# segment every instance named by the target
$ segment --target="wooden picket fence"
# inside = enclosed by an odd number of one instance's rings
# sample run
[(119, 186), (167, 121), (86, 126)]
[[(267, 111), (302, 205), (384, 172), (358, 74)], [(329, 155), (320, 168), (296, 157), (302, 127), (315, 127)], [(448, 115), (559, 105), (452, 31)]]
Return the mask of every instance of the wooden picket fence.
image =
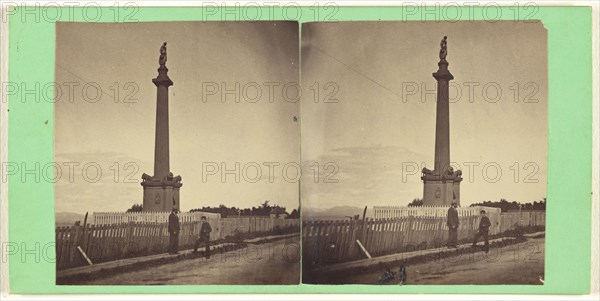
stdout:
[(271, 231), (275, 229), (282, 229), (292, 227), (299, 227), (300, 225), (299, 219), (290, 219), (268, 218), (239, 217), (238, 217), (221, 218), (221, 234), (223, 237), (232, 236), (239, 232), (264, 232)]
[[(422, 249), (433, 248), (442, 246), (447, 238), (447, 232), (446, 219), (437, 217), (421, 217), (409, 216), (404, 218), (384, 219), (366, 219), (364, 224), (359, 220), (315, 221), (303, 221), (303, 261), (308, 265), (320, 265), (329, 263), (349, 261), (364, 258), (356, 242), (358, 239), (372, 257), (379, 256), (393, 253), (411, 251)], [(458, 234), (458, 240), (473, 236), (478, 226), (478, 217), (474, 216), (459, 216), (460, 224)]]
[[(325, 264), (355, 260), (365, 258), (356, 241), (359, 240), (372, 257), (396, 253), (441, 247), (445, 246), (448, 238), (448, 230), (445, 217), (427, 216), (410, 216), (400, 218), (366, 219), (364, 223), (360, 220), (310, 221), (303, 221), (302, 239), (303, 259), (303, 264), (307, 268)], [(545, 225), (545, 212), (533, 212), (528, 214), (511, 213), (499, 215), (498, 222), (492, 221), (492, 228), (500, 229), (502, 233), (519, 225), (528, 226), (540, 226)], [(460, 224), (458, 232), (458, 241), (469, 241), (474, 235), (478, 229), (480, 216), (459, 216)]]
[[(356, 242), (358, 239), (373, 257), (400, 252), (444, 246), (448, 235), (445, 217), (433, 215), (429, 216), (409, 216), (394, 218), (366, 219), (364, 223), (359, 220), (307, 221), (302, 222), (303, 246), (303, 263), (312, 265), (346, 261), (364, 258)], [(102, 262), (165, 252), (169, 241), (168, 226), (167, 222), (147, 222), (130, 221), (125, 223), (109, 224), (78, 225), (56, 228), (56, 257), (58, 270), (87, 264), (78, 247), (94, 262)], [(211, 239), (216, 240), (246, 232), (267, 232), (279, 228), (300, 227), (299, 219), (278, 219), (266, 217), (241, 217), (221, 218), (217, 215), (205, 214), (213, 229)], [(545, 212), (525, 211), (504, 213), (490, 216), (492, 224), (490, 234), (502, 233), (518, 226), (545, 226)], [(181, 248), (190, 248), (198, 236), (200, 224), (191, 217), (189, 221), (184, 220), (181, 224), (179, 243)], [(460, 215), (459, 240), (469, 239), (476, 233), (480, 217), (466, 213)]]
[[(374, 219), (391, 218), (398, 218), (410, 216), (417, 216), (422, 217), (426, 216), (435, 217), (446, 217), (449, 207), (447, 206), (420, 206), (416, 207), (398, 206), (374, 206), (373, 209)], [(470, 207), (458, 207), (457, 210), (459, 216), (479, 216), (481, 210), (485, 210), (487, 215), (490, 216), (496, 215), (501, 213), (501, 209), (492, 207), (482, 206), (474, 206)]]
[(500, 214), (500, 233), (513, 229), (517, 226), (529, 227), (536, 226), (545, 226), (546, 215), (545, 211), (526, 211), (520, 212), (514, 211), (516, 212), (509, 212)]
[[(92, 216), (92, 223), (98, 225), (117, 224), (133, 222), (151, 222), (158, 223), (167, 222), (171, 211), (157, 211), (155, 212), (94, 212)], [(213, 218), (219, 219), (221, 214), (204, 212), (180, 212), (178, 215), (180, 222), (196, 222), (200, 221), (201, 217), (205, 216), (210, 219)]]
[[(429, 217), (446, 218), (449, 207), (447, 206), (422, 206), (418, 207), (396, 206), (374, 206), (373, 209), (375, 219), (389, 219), (402, 218), (411, 216), (416, 217)], [(493, 235), (503, 232), (500, 227), (500, 221), (501, 209), (492, 207), (482, 206), (475, 206), (471, 207), (458, 207), (457, 210), (459, 217), (476, 217), (480, 216), (480, 211), (484, 209), (492, 225), (490, 228), (490, 234)]]
[[(86, 260), (78, 249), (78, 246), (84, 252), (93, 263), (103, 262), (161, 253), (166, 252), (169, 243), (168, 222), (138, 222), (132, 221), (126, 223), (91, 225), (78, 225), (63, 227), (57, 227), (55, 233), (57, 269), (62, 269), (86, 265)], [(211, 240), (223, 239), (238, 232), (260, 232), (273, 230), (277, 226), (282, 227), (299, 227), (300, 223), (298, 219), (278, 220), (267, 217), (239, 218), (207, 218), (212, 227)], [(200, 222), (182, 222), (179, 238), (180, 249), (192, 247), (200, 232)]]

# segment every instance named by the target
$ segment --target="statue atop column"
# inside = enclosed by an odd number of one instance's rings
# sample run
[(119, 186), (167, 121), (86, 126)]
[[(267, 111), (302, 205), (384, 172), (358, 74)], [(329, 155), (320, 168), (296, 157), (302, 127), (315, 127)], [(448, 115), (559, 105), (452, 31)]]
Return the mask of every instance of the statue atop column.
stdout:
[(445, 60), (447, 55), (447, 36), (444, 36), (440, 43), (440, 48), (439, 56), (440, 60)]
[(161, 45), (160, 50), (160, 54), (158, 62), (159, 62), (158, 74), (157, 78), (153, 79), (153, 81), (157, 87), (160, 85), (164, 85), (168, 86), (173, 85), (173, 83), (170, 79), (167, 74), (168, 72), (168, 68), (166, 67), (167, 57), (167, 42), (165, 42)]
[(159, 65), (161, 66), (165, 66), (167, 59), (167, 50), (166, 48), (167, 42), (164, 42), (161, 47), (160, 50)]

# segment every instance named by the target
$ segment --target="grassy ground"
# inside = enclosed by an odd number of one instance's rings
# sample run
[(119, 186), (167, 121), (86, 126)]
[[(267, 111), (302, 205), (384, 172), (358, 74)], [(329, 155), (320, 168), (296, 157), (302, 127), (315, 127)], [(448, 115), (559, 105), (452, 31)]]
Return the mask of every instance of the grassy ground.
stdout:
[[(407, 281), (403, 284), (414, 285), (505, 285), (509, 284), (524, 285), (542, 285), (544, 276), (545, 238), (530, 238), (525, 241), (491, 249), (489, 255), (476, 249), (474, 252), (466, 253), (421, 263), (406, 263)], [(328, 275), (328, 284), (378, 284), (378, 280), (387, 268), (396, 273), (399, 269), (399, 264), (391, 266), (382, 266), (375, 270), (362, 272), (356, 271), (350, 273), (346, 271)], [(398, 285), (398, 278), (396, 277), (386, 282), (387, 285)]]
[(224, 250), (220, 252), (214, 252), (209, 259), (199, 256), (194, 256), (189, 253), (168, 262), (146, 264), (131, 268), (105, 273), (91, 277), (73, 279), (69, 282), (62, 284), (93, 285), (162, 285), (249, 284), (298, 284), (300, 280), (299, 236), (292, 237), (269, 242), (252, 245), (239, 249)]

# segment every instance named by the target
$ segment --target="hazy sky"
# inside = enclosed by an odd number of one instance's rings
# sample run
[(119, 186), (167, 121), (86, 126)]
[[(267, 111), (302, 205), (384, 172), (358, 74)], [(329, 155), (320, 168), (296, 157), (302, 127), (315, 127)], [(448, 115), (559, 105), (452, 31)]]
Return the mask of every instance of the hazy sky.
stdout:
[[(352, 22), (303, 24), (302, 33), (302, 80), (305, 96), (302, 109), (302, 156), (305, 166), (313, 159), (321, 165), (321, 177), (316, 184), (314, 174), (304, 174), (302, 208), (323, 208), (338, 206), (406, 205), (414, 198), (421, 198), (423, 193), (420, 170), (424, 165), (433, 170), (435, 130), (435, 79), (431, 76), (438, 68), (440, 40), (448, 35), (448, 55), (449, 69), (455, 78), (449, 95), (454, 101), (450, 106), (450, 159), (460, 165), (464, 179), (461, 185), (461, 205), (465, 206), (478, 201), (506, 198), (510, 201), (532, 202), (546, 197), (547, 126), (547, 35), (542, 23), (517, 23), (509, 21), (495, 23), (481, 22)], [(334, 170), (324, 171), (322, 166), (331, 161), (338, 169), (334, 177), (339, 183), (323, 183), (323, 176)], [(323, 103), (324, 94), (334, 93), (337, 103)], [(315, 82), (320, 88), (320, 102), (314, 102)], [(325, 83), (334, 83), (325, 90)], [(407, 91), (417, 94), (406, 96)]]
[[(142, 200), (141, 173), (153, 174), (156, 88), (150, 80), (157, 75), (159, 48), (167, 40), (169, 77), (175, 82), (170, 91), (171, 172), (183, 177), (181, 192), (182, 210), (222, 204), (240, 207), (252, 207), (265, 200), (291, 208), (298, 207), (298, 189), (294, 165), (285, 172), (283, 166), (300, 161), (300, 131), (300, 106), (294, 100), (299, 73), (298, 29), (296, 23), (274, 22), (160, 22), (119, 24), (63, 23), (57, 24), (56, 81), (62, 92), (55, 106), (55, 156), (63, 171), (55, 186), (56, 211), (121, 211)], [(317, 208), (340, 206), (404, 205), (423, 194), (419, 170), (424, 166), (433, 168), (435, 117), (435, 79), (430, 75), (437, 70), (439, 42), (447, 34), (449, 68), (455, 77), (450, 91), (451, 159), (462, 168), (461, 201), (463, 206), (484, 200), (536, 201), (546, 196), (547, 126), (547, 35), (541, 23), (485, 22), (430, 23), (416, 22), (344, 22), (305, 24), (302, 30), (302, 109), (303, 207)], [(222, 169), (210, 176), (203, 167), (209, 165), (234, 169), (239, 161), (239, 184), (231, 173), (222, 181)], [(224, 95), (223, 89), (234, 90), (237, 82), (240, 86), (237, 95)], [(255, 179), (258, 165), (262, 176), (256, 184), (249, 181)], [(254, 103), (243, 99), (255, 98), (257, 87), (261, 94)], [(66, 162), (77, 162), (72, 175)], [(337, 103), (322, 103), (329, 94)], [(338, 183), (323, 183), (329, 174)], [(96, 90), (90, 83), (103, 90), (96, 102)], [(96, 182), (96, 166), (103, 172)], [(131, 94), (130, 104), (123, 102)]]
[[(283, 95), (283, 85), (298, 82), (298, 24), (282, 22), (156, 22), (152, 23), (58, 23), (56, 34), (56, 80), (63, 93), (55, 105), (55, 156), (62, 169), (62, 175), (55, 185), (55, 211), (85, 212), (90, 211), (123, 211), (142, 200), (141, 173), (153, 174), (154, 138), (156, 106), (156, 88), (151, 80), (157, 75), (159, 48), (167, 40), (169, 76), (175, 84), (169, 89), (170, 115), (170, 165), (172, 173), (182, 176), (181, 210), (223, 204), (245, 208), (257, 205), (265, 200), (293, 209), (298, 207), (298, 184), (292, 182), (295, 168), (288, 169), (290, 182), (282, 178), (284, 164), (299, 162), (300, 146), (300, 122), (293, 119), (299, 115), (299, 102), (294, 102), (294, 86), (288, 90), (287, 99)], [(223, 184), (220, 171), (203, 179), (203, 164), (234, 170), (237, 161), (241, 165), (237, 173), (241, 180), (236, 184), (235, 174), (227, 175)], [(234, 90), (237, 82), (240, 89), (221, 102), (222, 89)], [(276, 162), (272, 184), (269, 179), (269, 168), (264, 162)], [(69, 169), (65, 162), (77, 162), (73, 175), (73, 182), (69, 180)], [(85, 83), (93, 83), (103, 91), (96, 102), (97, 89)], [(95, 183), (97, 166), (102, 169), (102, 177)], [(130, 93), (134, 100), (129, 103), (122, 102)], [(119, 91), (118, 102), (114, 101), (115, 91)], [(261, 167), (261, 179), (257, 174), (257, 165)], [(217, 87), (213, 96), (206, 92)], [(68, 87), (73, 87), (72, 97)]]

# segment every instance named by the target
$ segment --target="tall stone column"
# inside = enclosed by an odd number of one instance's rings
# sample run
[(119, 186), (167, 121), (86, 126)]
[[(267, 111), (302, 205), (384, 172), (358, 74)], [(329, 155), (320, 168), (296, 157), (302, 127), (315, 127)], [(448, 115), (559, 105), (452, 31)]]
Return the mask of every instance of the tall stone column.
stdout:
[(155, 133), (155, 146), (154, 169), (154, 176), (162, 178), (162, 177), (167, 176), (170, 170), (169, 165), (169, 116), (168, 87), (174, 84), (167, 75), (168, 70), (165, 65), (161, 65), (158, 70), (159, 74), (153, 81), (157, 88), (156, 124)]
[(160, 50), (158, 76), (152, 80), (157, 88), (157, 100), (156, 113), (155, 136), (154, 165), (154, 175), (150, 176), (144, 173), (142, 176), (142, 185), (144, 189), (143, 211), (170, 211), (175, 208), (179, 210), (180, 206), (179, 197), (179, 190), (182, 185), (180, 176), (175, 176), (170, 172), (169, 157), (169, 109), (168, 89), (173, 83), (167, 74), (168, 70), (166, 66), (167, 57), (165, 41)]
[(436, 119), (435, 153), (434, 170), (443, 172), (450, 166), (450, 152), (449, 129), (449, 81), (455, 77), (447, 70), (448, 63), (444, 58), (438, 63), (439, 69), (436, 73), (432, 73), (437, 82), (437, 96)]
[(424, 184), (423, 204), (426, 206), (447, 206), (454, 202), (460, 205), (460, 192), (461, 170), (454, 171), (450, 165), (450, 144), (449, 99), (449, 81), (455, 79), (448, 69), (449, 64), (446, 60), (447, 50), (447, 37), (444, 37), (440, 44), (440, 50), (438, 67), (438, 71), (432, 74), (437, 81), (436, 127), (435, 140), (435, 147), (434, 170), (423, 168), (422, 177)]

